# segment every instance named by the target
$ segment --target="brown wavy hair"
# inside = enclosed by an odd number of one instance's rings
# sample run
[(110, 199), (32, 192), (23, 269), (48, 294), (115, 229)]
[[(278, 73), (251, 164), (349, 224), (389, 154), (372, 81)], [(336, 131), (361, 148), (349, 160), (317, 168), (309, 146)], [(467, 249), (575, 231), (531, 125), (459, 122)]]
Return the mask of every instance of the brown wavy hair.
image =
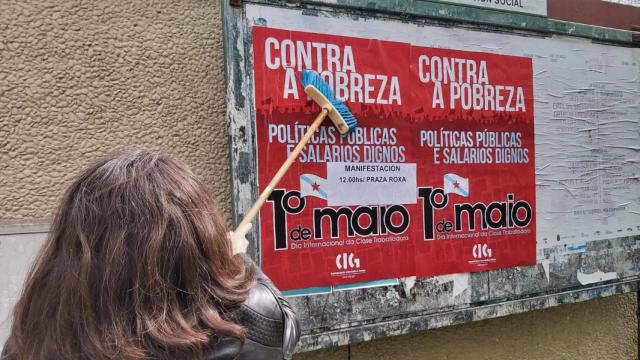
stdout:
[(164, 154), (146, 151), (125, 151), (107, 157), (89, 168), (70, 186), (57, 211), (47, 240), (30, 271), (22, 294), (14, 310), (8, 359), (114, 359), (139, 359), (200, 358), (219, 336), (231, 336), (244, 343), (245, 330), (233, 320), (233, 311), (245, 300), (254, 277), (254, 269), (233, 255), (225, 224), (207, 187), (182, 163)]

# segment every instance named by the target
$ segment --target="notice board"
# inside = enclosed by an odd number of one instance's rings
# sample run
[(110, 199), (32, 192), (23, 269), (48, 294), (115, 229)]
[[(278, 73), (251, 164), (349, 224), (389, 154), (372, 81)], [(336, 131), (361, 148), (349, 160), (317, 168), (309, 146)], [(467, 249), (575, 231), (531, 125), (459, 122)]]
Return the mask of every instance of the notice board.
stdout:
[(328, 120), (321, 126), (262, 209), (253, 234), (252, 254), (278, 287), (285, 291), (301, 315), (303, 328), (302, 351), (553, 306), (559, 303), (584, 300), (637, 289), (640, 260), (640, 50), (624, 43), (625, 32), (596, 33), (580, 27), (575, 37), (555, 36), (549, 29), (559, 28), (550, 19), (541, 27), (540, 18), (517, 14), (506, 20), (530, 22), (531, 27), (509, 34), (497, 24), (456, 25), (434, 16), (444, 6), (454, 14), (460, 7), (435, 3), (412, 9), (414, 18), (396, 18), (392, 12), (345, 5), (299, 3), (285, 7), (259, 1), (225, 9), (225, 28), (235, 219), (243, 214), (296, 145), (320, 109), (303, 93), (299, 72), (308, 68), (317, 71), (358, 118), (358, 128), (342, 137)]

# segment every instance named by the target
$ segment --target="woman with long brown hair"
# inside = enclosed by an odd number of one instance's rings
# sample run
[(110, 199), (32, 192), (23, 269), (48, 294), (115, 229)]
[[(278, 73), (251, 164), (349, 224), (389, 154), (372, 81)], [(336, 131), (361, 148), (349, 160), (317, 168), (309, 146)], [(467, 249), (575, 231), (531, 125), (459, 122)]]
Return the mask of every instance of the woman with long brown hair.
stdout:
[(205, 185), (182, 163), (162, 153), (143, 151), (126, 151), (109, 156), (89, 168), (71, 185), (56, 212), (48, 237), (29, 274), (20, 298), (14, 309), (11, 333), (2, 359), (261, 359), (290, 358), (299, 336), (297, 320), (293, 311), (275, 287), (244, 254), (248, 243), (244, 237), (249, 228), (240, 229), (230, 237), (212, 196)]

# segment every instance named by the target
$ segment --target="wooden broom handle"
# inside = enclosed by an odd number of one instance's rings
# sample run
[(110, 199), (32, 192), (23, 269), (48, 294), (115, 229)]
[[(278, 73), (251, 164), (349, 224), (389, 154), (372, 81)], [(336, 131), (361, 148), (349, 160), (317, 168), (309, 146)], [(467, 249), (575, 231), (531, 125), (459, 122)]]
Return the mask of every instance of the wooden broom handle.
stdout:
[(297, 145), (277, 172), (248, 212), (247, 212), (242, 220), (235, 229), (237, 229), (248, 223), (251, 223), (258, 213), (261, 208), (281, 179), (293, 163), (312, 136), (329, 112), (329, 108), (323, 108), (304, 135), (301, 141)]

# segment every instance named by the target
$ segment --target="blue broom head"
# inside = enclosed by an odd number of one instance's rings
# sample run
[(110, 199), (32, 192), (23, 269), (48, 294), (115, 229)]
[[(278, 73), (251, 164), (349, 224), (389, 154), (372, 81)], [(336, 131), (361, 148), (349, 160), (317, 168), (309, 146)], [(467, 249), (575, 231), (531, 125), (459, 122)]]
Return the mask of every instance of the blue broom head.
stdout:
[(345, 103), (337, 99), (335, 99), (332, 103), (335, 110), (342, 118), (346, 124), (350, 132), (357, 127), (357, 120), (351, 112)]
[(319, 73), (313, 70), (302, 70), (302, 81), (303, 87), (313, 86), (329, 100), (330, 102), (336, 100), (333, 91), (328, 83), (321, 77)]
[(328, 115), (341, 134), (345, 134), (354, 129), (357, 125), (357, 120), (343, 101), (336, 98), (329, 84), (322, 78), (318, 72), (311, 70), (302, 70), (302, 83), (306, 93), (321, 107), (330, 106), (332, 109)]

